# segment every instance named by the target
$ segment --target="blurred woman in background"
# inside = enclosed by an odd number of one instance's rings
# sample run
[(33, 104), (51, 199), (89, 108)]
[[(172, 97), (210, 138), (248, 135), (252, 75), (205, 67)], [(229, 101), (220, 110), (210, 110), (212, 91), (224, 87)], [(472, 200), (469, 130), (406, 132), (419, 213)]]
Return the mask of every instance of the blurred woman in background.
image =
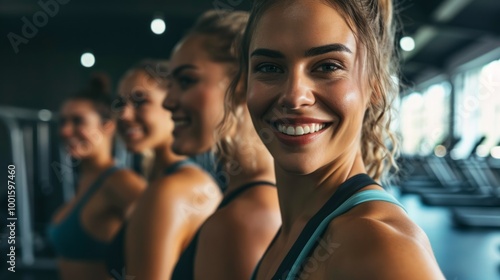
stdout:
[[(220, 157), (224, 172), (218, 174), (224, 176), (228, 186), (223, 199), (217, 210), (205, 223), (182, 255), (172, 276), (173, 280), (206, 279), (223, 280), (248, 279), (253, 269), (274, 236), (280, 224), (279, 211), (273, 164), (273, 160), (253, 128), (244, 100), (245, 92), (235, 92), (235, 98), (241, 101), (229, 112), (224, 109), (225, 94), (239, 67), (235, 46), (247, 23), (248, 14), (244, 12), (210, 11), (202, 15), (187, 36), (183, 38), (173, 51), (170, 64), (171, 68), (172, 86), (163, 106), (171, 111), (175, 126), (173, 132), (175, 139), (172, 146), (174, 151), (180, 154), (191, 155), (206, 152), (219, 145), (216, 154)], [(231, 116), (232, 122), (219, 129), (225, 113)]]
[(135, 202), (145, 188), (145, 182), (132, 171), (117, 167), (112, 156), (112, 148), (116, 124), (111, 107), (111, 100), (108, 86), (102, 76), (95, 76), (88, 88), (63, 103), (60, 112), (60, 135), (67, 152), (73, 159), (79, 170), (75, 197), (61, 207), (54, 216), (48, 232), (50, 240), (57, 255), (61, 278), (67, 280), (110, 279), (105, 264), (107, 253), (112, 241), (130, 213)]
[(119, 131), (125, 141), (127, 149), (132, 152), (137, 153), (150, 149), (154, 152), (153, 166), (148, 179), (149, 185), (141, 198), (126, 230), (125, 239), (125, 249), (126, 275), (132, 275), (138, 279), (169, 279), (181, 253), (187, 246), (200, 226), (215, 209), (220, 200), (220, 190), (210, 175), (185, 156), (176, 155), (171, 148), (173, 140), (172, 131), (174, 124), (171, 118), (171, 113), (162, 107), (162, 103), (168, 93), (167, 88), (167, 64), (161, 61), (146, 61), (126, 72), (119, 85), (119, 101), (116, 105), (120, 108)]

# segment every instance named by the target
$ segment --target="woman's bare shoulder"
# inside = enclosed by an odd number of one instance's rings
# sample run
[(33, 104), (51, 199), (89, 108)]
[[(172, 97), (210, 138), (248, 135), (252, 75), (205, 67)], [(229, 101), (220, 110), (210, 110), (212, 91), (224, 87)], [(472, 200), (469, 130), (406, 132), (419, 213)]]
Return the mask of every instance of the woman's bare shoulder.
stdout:
[(444, 279), (432, 251), (429, 240), (423, 230), (414, 223), (399, 206), (386, 202), (374, 201), (359, 205), (330, 223), (324, 237), (337, 245), (334, 252), (329, 260), (333, 271), (342, 269), (342, 274), (353, 278), (369, 278), (374, 275), (380, 276), (381, 279)]
[(145, 179), (135, 172), (129, 169), (123, 168), (125, 169), (120, 169), (113, 173), (109, 177), (106, 181), (106, 185), (115, 188), (119, 188), (121, 191), (124, 188), (144, 188), (146, 184)]
[(197, 219), (204, 219), (213, 212), (220, 200), (221, 196), (219, 188), (210, 175), (195, 167), (185, 167), (171, 175), (165, 176), (152, 182), (147, 188), (138, 202), (136, 211), (139, 216), (147, 217), (156, 213), (162, 213), (162, 215), (170, 215), (177, 218), (186, 216), (191, 218), (187, 220)]
[[(241, 279), (248, 278), (256, 264), (275, 235), (281, 223), (279, 208), (276, 197), (275, 206), (267, 202), (268, 196), (273, 197), (273, 188), (269, 188), (270, 194), (267, 189), (262, 192), (258, 191), (254, 193), (254, 189), (246, 191), (228, 205), (214, 213), (206, 222), (201, 229), (198, 244), (198, 253), (201, 259), (197, 261), (197, 267), (202, 271), (211, 273), (221, 277), (212, 279)], [(221, 271), (220, 267), (231, 266), (231, 270)]]
[(129, 169), (119, 169), (110, 176), (105, 182), (104, 190), (106, 195), (112, 203), (114, 205), (119, 208), (126, 208), (137, 199), (139, 198), (146, 188), (147, 183), (142, 177), (133, 171)]
[(220, 226), (238, 231), (258, 230), (261, 227), (265, 228), (270, 225), (281, 224), (279, 206), (276, 188), (271, 186), (263, 185), (254, 187), (243, 192), (226, 206), (215, 213), (208, 222), (214, 225), (214, 229)]
[(208, 198), (216, 198), (222, 196), (219, 188), (211, 176), (207, 173), (197, 167), (186, 166), (174, 173), (156, 180), (152, 182), (148, 188), (153, 194), (162, 196), (175, 194), (180, 198), (185, 197), (201, 199), (204, 197)]

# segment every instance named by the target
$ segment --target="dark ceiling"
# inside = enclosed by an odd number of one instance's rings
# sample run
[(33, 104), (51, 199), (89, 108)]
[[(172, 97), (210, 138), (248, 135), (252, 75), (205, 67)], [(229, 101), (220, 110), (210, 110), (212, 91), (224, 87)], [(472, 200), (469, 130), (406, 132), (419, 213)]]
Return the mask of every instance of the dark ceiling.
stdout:
[[(115, 83), (126, 69), (144, 57), (167, 58), (173, 46), (201, 12), (215, 8), (228, 8), (240, 10), (249, 10), (251, 0), (145, 0), (141, 1), (125, 0), (98, 1), (94, 0), (0, 0), (0, 103), (21, 107), (56, 109), (62, 99), (82, 86), (92, 71), (107, 71)], [(439, 74), (451, 71), (453, 67), (482, 54), (500, 47), (500, 0), (397, 0), (397, 8), (404, 26), (397, 36), (410, 35), (416, 39), (416, 49), (411, 52), (402, 52), (402, 69), (407, 82), (417, 84)], [(22, 36), (23, 17), (32, 23), (43, 9), (39, 3), (57, 3), (59, 11), (52, 16), (48, 16), (47, 20), (27, 42), (19, 44), (17, 54), (9, 41), (8, 34), (13, 33)], [(161, 35), (153, 35), (149, 26), (154, 16), (159, 14), (163, 16), (167, 24), (167, 31)], [(80, 55), (89, 49), (96, 55), (96, 65), (90, 69), (83, 68), (79, 63)]]
[(415, 39), (416, 45), (415, 50), (411, 52), (402, 52), (402, 69), (407, 80), (413, 83), (419, 83), (441, 73), (452, 73), (457, 66), (484, 54), (498, 49), (500, 45), (500, 0), (399, 0), (398, 6), (401, 10), (400, 16), (403, 24), (402, 34), (411, 36)]

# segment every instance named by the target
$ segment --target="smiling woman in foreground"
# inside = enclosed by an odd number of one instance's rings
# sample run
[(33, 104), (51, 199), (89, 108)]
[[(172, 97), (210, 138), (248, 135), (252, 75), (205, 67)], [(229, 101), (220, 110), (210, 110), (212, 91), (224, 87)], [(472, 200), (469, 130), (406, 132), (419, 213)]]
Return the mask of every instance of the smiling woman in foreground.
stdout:
[[(402, 206), (377, 183), (393, 161), (393, 152), (383, 144), (387, 140), (395, 142), (388, 129), (390, 122), (392, 100), (398, 92), (392, 77), (395, 73), (393, 49), (392, 7), (390, 0), (270, 1), (256, 0), (241, 46), (242, 56), (240, 78), (245, 82), (248, 106), (255, 128), (274, 158), (283, 225), (254, 273), (253, 279), (443, 279), (427, 238), (421, 229), (410, 220)], [(235, 80), (233, 90), (238, 88)]]

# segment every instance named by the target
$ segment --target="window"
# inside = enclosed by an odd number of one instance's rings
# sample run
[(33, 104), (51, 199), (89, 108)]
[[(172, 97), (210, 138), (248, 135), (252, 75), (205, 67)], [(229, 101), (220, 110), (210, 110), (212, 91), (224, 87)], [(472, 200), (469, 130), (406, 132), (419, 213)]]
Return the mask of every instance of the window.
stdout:
[(475, 144), (482, 136), (486, 136), (486, 140), (478, 150), (479, 156), (487, 156), (490, 152), (500, 142), (500, 74), (500, 59), (490, 63), (481, 68), (469, 71), (459, 75), (455, 79), (456, 88), (455, 111), (455, 135), (462, 138), (462, 140), (453, 154), (453, 158), (466, 158), (470, 153)]
[(402, 139), (402, 152), (406, 154), (413, 155), (418, 154), (423, 155), (427, 155), (431, 153), (436, 145), (440, 144), (448, 135), (449, 130), (450, 100), (450, 85), (446, 82), (442, 82), (428, 87), (421, 93), (415, 92), (406, 96), (402, 99), (400, 111), (400, 127)]

